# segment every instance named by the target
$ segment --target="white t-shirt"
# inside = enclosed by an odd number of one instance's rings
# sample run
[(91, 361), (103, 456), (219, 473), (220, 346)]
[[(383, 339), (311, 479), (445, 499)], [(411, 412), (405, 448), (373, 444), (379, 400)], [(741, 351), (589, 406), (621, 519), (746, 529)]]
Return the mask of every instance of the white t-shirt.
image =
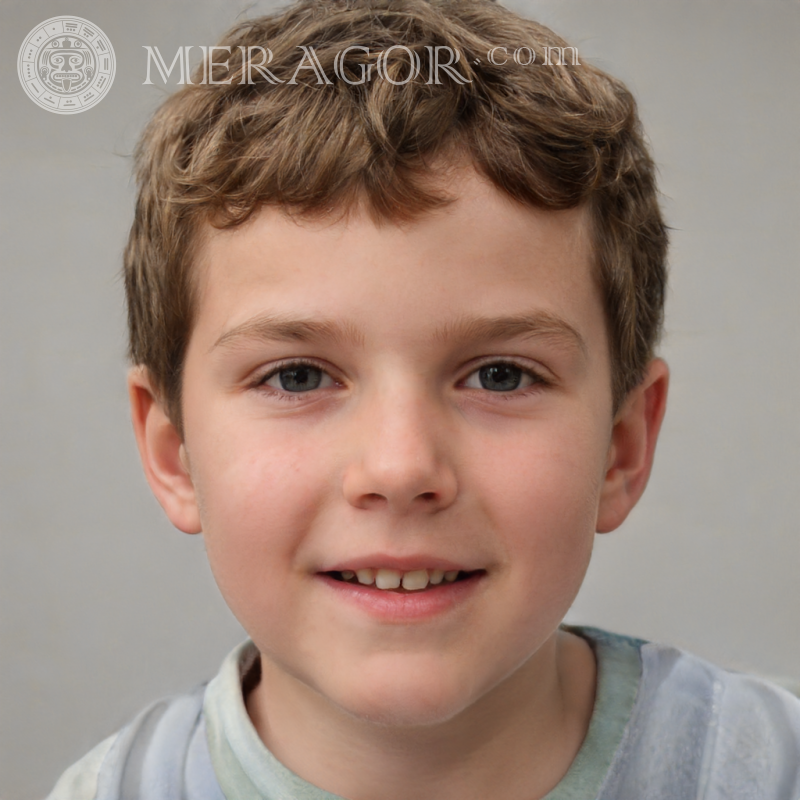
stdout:
[[(590, 628), (568, 627), (591, 644), (598, 662), (598, 682), (594, 709), (585, 740), (566, 775), (543, 800), (800, 800), (800, 701), (787, 691), (752, 676), (726, 671), (683, 651)], [(257, 648), (249, 641), (234, 649), (203, 693), (183, 696), (143, 712), (138, 723), (147, 732), (131, 750), (123, 746), (127, 729), (105, 740), (64, 774), (47, 800), (104, 800), (121, 796), (149, 800), (174, 797), (178, 800), (340, 800), (337, 796), (313, 786), (283, 766), (262, 743), (245, 710), (243, 685), (252, 682), (259, 667)], [(177, 736), (181, 736), (179, 771), (181, 778), (160, 778), (159, 751)], [(125, 774), (125, 790), (111, 788), (113, 772)]]

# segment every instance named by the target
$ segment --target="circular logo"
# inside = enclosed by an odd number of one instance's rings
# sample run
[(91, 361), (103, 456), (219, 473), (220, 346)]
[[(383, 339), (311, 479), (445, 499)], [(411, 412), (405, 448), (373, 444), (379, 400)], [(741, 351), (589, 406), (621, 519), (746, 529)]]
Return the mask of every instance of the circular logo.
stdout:
[(115, 74), (115, 54), (110, 41), (100, 28), (82, 17), (60, 16), (48, 19), (33, 29), (23, 42), (18, 55), (18, 73), (23, 89), (36, 104), (49, 111), (61, 114), (80, 113), (96, 105), (110, 90)]

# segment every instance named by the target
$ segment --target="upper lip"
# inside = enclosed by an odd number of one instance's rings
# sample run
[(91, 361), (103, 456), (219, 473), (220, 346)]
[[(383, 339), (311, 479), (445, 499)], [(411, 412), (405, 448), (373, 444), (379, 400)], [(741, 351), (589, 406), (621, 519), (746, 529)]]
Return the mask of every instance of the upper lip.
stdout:
[(437, 556), (424, 554), (418, 554), (400, 557), (382, 553), (377, 553), (342, 559), (320, 570), (320, 572), (355, 571), (362, 569), (392, 569), (401, 572), (407, 572), (419, 570), (466, 571), (471, 571), (478, 568), (466, 566), (462, 563)]

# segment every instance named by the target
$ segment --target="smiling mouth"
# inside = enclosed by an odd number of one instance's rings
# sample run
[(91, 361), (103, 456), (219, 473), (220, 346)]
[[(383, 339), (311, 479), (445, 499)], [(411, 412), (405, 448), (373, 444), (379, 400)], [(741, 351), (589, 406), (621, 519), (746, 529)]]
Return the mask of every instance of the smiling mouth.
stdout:
[(369, 569), (332, 571), (325, 574), (338, 581), (355, 585), (368, 586), (384, 591), (403, 593), (415, 593), (422, 592), (437, 586), (456, 583), (485, 572), (484, 570), (467, 571), (463, 570), (414, 570), (402, 572), (398, 570), (388, 569)]

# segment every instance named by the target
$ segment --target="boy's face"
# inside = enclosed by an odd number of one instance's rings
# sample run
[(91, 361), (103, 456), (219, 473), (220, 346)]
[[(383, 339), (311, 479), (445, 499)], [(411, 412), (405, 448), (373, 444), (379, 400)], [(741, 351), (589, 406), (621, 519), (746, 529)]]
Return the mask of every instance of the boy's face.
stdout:
[[(589, 228), (583, 211), (547, 212), (518, 207), (472, 173), (458, 178), (456, 203), (407, 225), (377, 227), (365, 216), (355, 215), (346, 223), (293, 222), (271, 207), (237, 230), (210, 232), (198, 266), (199, 303), (183, 376), (185, 452), (191, 483), (181, 511), (170, 514), (185, 531), (202, 527), (213, 572), (228, 603), (264, 656), (265, 675), (314, 690), (314, 695), (360, 717), (399, 725), (445, 720), (479, 700), (523, 665), (551, 638), (582, 584), (603, 503), (609, 465), (613, 460), (610, 361), (600, 294), (592, 275)], [(340, 579), (362, 569), (416, 571), (460, 570), (459, 579), (415, 592), (391, 591)]]

